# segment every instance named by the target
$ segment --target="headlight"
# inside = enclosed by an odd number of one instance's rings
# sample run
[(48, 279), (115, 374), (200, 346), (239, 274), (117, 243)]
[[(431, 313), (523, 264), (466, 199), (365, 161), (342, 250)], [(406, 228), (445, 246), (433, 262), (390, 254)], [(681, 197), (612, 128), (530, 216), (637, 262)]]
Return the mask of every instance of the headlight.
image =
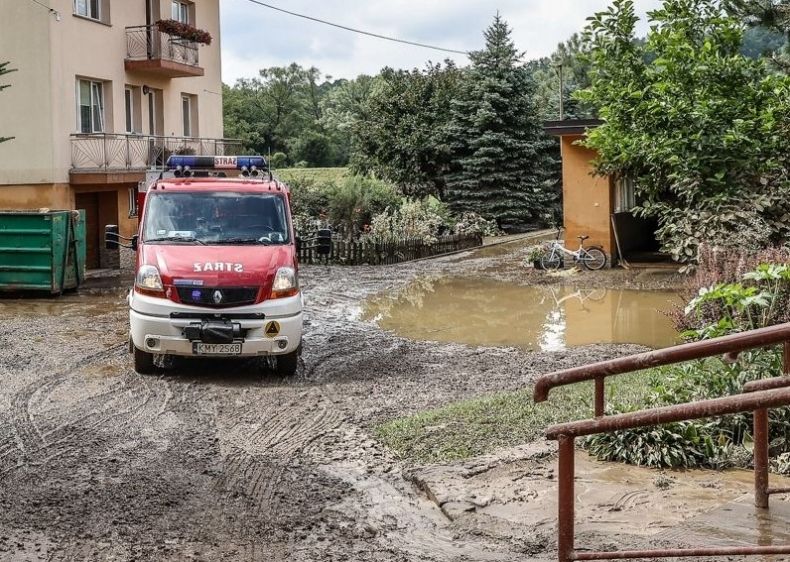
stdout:
[(275, 276), (272, 287), (271, 298), (281, 298), (293, 296), (299, 293), (297, 275), (295, 269), (290, 267), (280, 267)]
[(159, 294), (163, 293), (163, 286), (161, 278), (157, 268), (151, 265), (143, 265), (138, 270), (136, 275), (135, 284), (136, 288), (141, 292), (148, 293), (154, 293)]

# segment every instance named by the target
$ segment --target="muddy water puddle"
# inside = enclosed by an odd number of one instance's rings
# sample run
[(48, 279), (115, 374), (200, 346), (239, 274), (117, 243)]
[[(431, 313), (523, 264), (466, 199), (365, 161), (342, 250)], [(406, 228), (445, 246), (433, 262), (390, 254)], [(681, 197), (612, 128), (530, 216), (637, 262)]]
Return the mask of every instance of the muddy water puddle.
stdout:
[[(745, 544), (757, 544), (771, 531), (775, 543), (784, 543), (789, 539), (790, 503), (773, 498), (770, 514), (761, 514), (752, 506), (753, 472), (744, 470), (715, 471), (697, 470), (659, 472), (649, 468), (600, 462), (579, 451), (576, 455), (575, 504), (578, 533), (596, 533), (604, 537), (619, 533), (672, 540), (677, 545), (687, 543), (715, 544), (738, 538)], [(530, 529), (553, 528), (556, 523), (557, 503), (557, 482), (554, 471), (554, 461), (526, 459), (499, 465), (491, 470), (471, 476), (461, 467), (452, 466), (429, 469), (418, 475), (436, 499), (444, 504), (448, 516), (454, 520), (469, 517), (471, 498), (489, 498), (476, 512), (503, 522)], [(788, 485), (790, 479), (772, 474), (776, 485)]]
[(655, 348), (667, 347), (677, 343), (678, 335), (666, 313), (682, 302), (675, 292), (630, 290), (582, 289), (570, 286), (519, 286), (498, 280), (452, 277), (448, 278), (419, 278), (394, 295), (378, 295), (367, 300), (362, 309), (362, 318), (401, 336), (417, 340), (451, 342), (485, 346), (512, 346), (532, 350), (555, 351), (574, 346), (602, 343), (633, 343)]
[(94, 317), (122, 310), (127, 307), (125, 292), (116, 291), (98, 294), (67, 294), (60, 297), (42, 298), (0, 298), (0, 318), (18, 316), (54, 316)]

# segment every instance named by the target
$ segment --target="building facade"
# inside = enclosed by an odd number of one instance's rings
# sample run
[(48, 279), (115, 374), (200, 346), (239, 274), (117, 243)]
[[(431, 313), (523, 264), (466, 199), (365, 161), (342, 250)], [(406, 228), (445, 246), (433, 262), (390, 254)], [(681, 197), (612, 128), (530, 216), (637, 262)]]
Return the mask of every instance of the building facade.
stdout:
[[(119, 224), (122, 236), (130, 236), (136, 231), (135, 198), (139, 182), (145, 179), (146, 171), (161, 167), (170, 154), (223, 154), (238, 151), (236, 143), (223, 139), (219, 0), (49, 0), (39, 3), (28, 0), (0, 0), (0, 62), (8, 61), (15, 72), (3, 76), (0, 82), (12, 85), (0, 93), (0, 136), (15, 138), (0, 145), (0, 209), (85, 209), (89, 268), (117, 266), (118, 253), (103, 252), (103, 225)], [(194, 34), (195, 29), (209, 33), (211, 42), (205, 45), (206, 34)], [(161, 24), (165, 20), (174, 20), (187, 26)]]

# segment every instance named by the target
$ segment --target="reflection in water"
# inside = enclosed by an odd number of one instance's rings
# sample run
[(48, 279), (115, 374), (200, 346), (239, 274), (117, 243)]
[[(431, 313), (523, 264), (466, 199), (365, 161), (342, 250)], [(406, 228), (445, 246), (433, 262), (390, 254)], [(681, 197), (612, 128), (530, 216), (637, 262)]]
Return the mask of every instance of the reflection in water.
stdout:
[(515, 346), (533, 350), (559, 350), (567, 347), (597, 343), (635, 343), (655, 348), (666, 347), (676, 343), (677, 334), (665, 313), (681, 302), (674, 292), (625, 290), (579, 289), (568, 286), (555, 287), (517, 286), (500, 281), (466, 278), (420, 278), (395, 295), (381, 295), (368, 300), (363, 308), (363, 319), (376, 321), (382, 328), (413, 339), (491, 346)]
[(126, 309), (125, 292), (117, 291), (99, 295), (71, 293), (60, 297), (17, 299), (13, 298), (0, 298), (0, 318), (17, 316), (92, 317)]

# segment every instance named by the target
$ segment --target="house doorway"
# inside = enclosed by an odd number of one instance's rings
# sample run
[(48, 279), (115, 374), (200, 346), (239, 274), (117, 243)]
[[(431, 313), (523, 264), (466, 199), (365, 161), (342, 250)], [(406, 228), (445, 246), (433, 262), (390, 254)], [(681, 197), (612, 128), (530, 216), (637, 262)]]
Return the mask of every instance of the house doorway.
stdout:
[(118, 252), (106, 251), (104, 241), (104, 227), (108, 224), (118, 224), (118, 197), (116, 191), (77, 193), (75, 197), (75, 208), (85, 210), (86, 224), (86, 269), (119, 268), (119, 259)]

